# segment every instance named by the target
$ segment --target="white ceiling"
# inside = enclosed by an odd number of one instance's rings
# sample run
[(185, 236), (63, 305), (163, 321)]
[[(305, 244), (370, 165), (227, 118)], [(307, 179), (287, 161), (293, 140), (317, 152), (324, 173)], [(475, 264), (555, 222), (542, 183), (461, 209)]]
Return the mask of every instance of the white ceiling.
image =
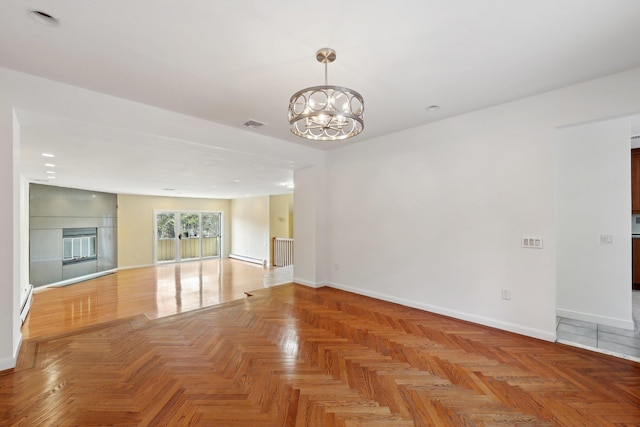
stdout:
[[(640, 66), (640, 2), (636, 0), (412, 0), (402, 1), (364, 0), (311, 2), (288, 0), (269, 2), (261, 0), (224, 1), (147, 1), (3, 0), (0, 5), (0, 66), (178, 112), (264, 136), (326, 150), (346, 143), (309, 142), (294, 136), (288, 131), (287, 106), (290, 95), (299, 89), (324, 83), (323, 66), (315, 61), (315, 51), (324, 46), (337, 50), (337, 61), (329, 66), (329, 83), (350, 87), (361, 93), (365, 101), (365, 131), (347, 143), (357, 143), (407, 128)], [(247, 151), (224, 150), (183, 140), (167, 139), (34, 114), (22, 123), (23, 170), (30, 179), (45, 179), (40, 151), (56, 151), (56, 185), (77, 186), (79, 172), (87, 188), (117, 192), (163, 194), (161, 188), (174, 188), (184, 196), (230, 198), (287, 191), (282, 184), (291, 181), (293, 165), (270, 158), (253, 158)], [(27, 9), (39, 9), (60, 19), (59, 27), (43, 26), (28, 17)], [(73, 170), (78, 164), (99, 155), (102, 167)], [(251, 118), (269, 125), (255, 130), (244, 130), (242, 124)], [(424, 111), (430, 104), (442, 107), (436, 113)], [(133, 152), (123, 161), (124, 148)], [(129, 185), (122, 191), (123, 174)]]

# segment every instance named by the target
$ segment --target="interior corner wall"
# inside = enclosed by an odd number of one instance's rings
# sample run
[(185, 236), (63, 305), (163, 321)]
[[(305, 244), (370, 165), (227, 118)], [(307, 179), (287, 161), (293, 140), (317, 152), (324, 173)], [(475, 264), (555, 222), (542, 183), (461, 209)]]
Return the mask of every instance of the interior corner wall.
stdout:
[[(640, 68), (629, 71), (432, 123), (330, 151), (327, 160), (327, 269), (331, 286), (551, 341), (555, 340), (556, 315), (555, 148), (555, 129), (561, 126), (640, 112)], [(543, 239), (543, 249), (521, 248), (521, 236), (535, 236)], [(511, 293), (510, 301), (501, 298), (503, 289)], [(296, 241), (300, 238), (296, 224)], [(296, 222), (301, 220), (296, 209)]]
[(231, 200), (231, 254), (234, 255), (263, 262), (270, 264), (271, 261), (269, 247), (269, 196), (259, 196), (234, 199)]
[(226, 199), (202, 199), (118, 194), (118, 201), (118, 268), (129, 268), (153, 265), (154, 261), (153, 255), (154, 239), (154, 210), (193, 211), (205, 211), (222, 212), (222, 228), (223, 238), (222, 257), (226, 257), (230, 252), (230, 201)]
[[(631, 196), (630, 125), (628, 117), (566, 128), (557, 130), (556, 154), (557, 266), (557, 312), (559, 316), (633, 330), (631, 281)], [(611, 243), (606, 243), (606, 236), (611, 236)], [(605, 242), (600, 241), (601, 236), (605, 237)]]

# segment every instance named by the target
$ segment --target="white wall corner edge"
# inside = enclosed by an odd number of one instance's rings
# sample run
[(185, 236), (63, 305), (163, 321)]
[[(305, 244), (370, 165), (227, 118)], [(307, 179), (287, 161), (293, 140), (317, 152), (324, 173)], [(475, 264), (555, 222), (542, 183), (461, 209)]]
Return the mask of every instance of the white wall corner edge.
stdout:
[(396, 297), (381, 293), (362, 289), (331, 282), (327, 286), (390, 302), (395, 303), (429, 312), (446, 316), (461, 320), (467, 321), (481, 325), (490, 327), (546, 341), (552, 342), (556, 342), (556, 335), (555, 331), (551, 332), (493, 319), (428, 304), (421, 303), (408, 299)]
[(556, 310), (556, 316), (583, 321), (629, 330), (634, 330), (634, 324), (633, 320), (627, 320), (585, 313), (566, 309), (558, 308)]

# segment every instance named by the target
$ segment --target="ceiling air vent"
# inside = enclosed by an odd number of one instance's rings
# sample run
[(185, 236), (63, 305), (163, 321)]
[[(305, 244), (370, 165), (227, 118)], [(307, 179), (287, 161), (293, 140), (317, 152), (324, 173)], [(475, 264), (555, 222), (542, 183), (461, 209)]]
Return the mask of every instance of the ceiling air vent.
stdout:
[(259, 128), (266, 125), (266, 123), (259, 122), (254, 120), (249, 120), (242, 125), (244, 126), (253, 129)]
[(42, 24), (50, 26), (56, 26), (60, 25), (60, 21), (55, 17), (45, 12), (38, 10), (31, 9), (27, 11), (28, 16), (29, 16), (36, 21)]

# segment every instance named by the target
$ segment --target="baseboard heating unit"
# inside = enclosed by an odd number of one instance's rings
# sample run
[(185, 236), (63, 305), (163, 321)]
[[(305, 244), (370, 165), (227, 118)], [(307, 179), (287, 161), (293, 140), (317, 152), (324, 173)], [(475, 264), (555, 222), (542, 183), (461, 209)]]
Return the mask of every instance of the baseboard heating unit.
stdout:
[(32, 301), (34, 289), (33, 285), (30, 284), (27, 296), (24, 301), (21, 307), (20, 311), (20, 315), (21, 323), (24, 323), (25, 320), (30, 309), (30, 308)]
[(267, 262), (266, 260), (235, 254), (229, 254), (229, 258), (235, 259), (252, 263), (261, 264), (261, 265), (266, 266)]

